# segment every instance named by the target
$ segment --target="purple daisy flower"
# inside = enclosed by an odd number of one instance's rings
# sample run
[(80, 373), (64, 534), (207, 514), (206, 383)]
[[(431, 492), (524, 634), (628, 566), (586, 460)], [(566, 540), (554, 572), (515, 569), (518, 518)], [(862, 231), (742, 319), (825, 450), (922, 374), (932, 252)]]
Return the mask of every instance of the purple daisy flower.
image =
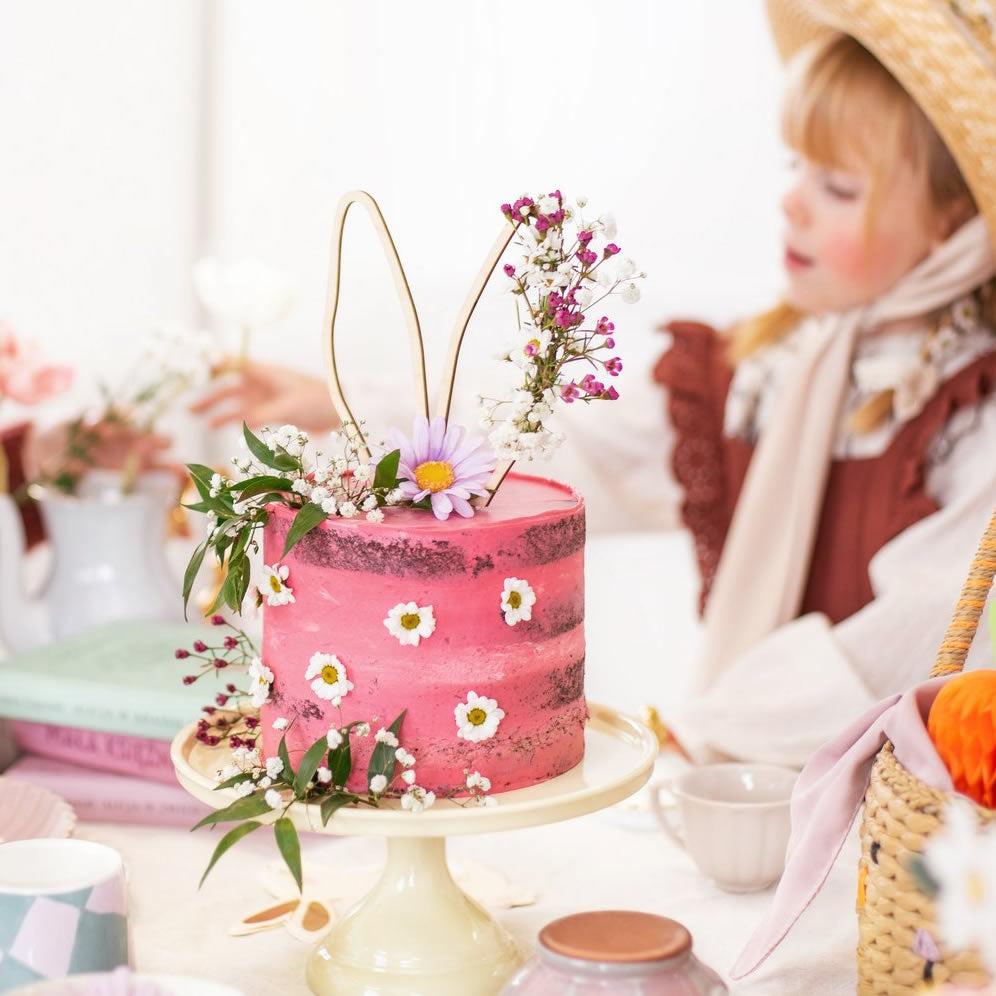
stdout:
[(486, 496), (485, 484), (496, 464), (496, 459), (483, 436), (467, 435), (466, 429), (457, 425), (448, 425), (442, 416), (436, 416), (430, 421), (423, 415), (415, 417), (411, 441), (396, 428), (388, 433), (392, 443), (400, 450), (399, 487), (405, 497), (417, 502), (429, 495), (432, 510), (437, 519), (446, 520), (452, 510), (463, 517), (471, 517), (474, 511), (468, 500), (473, 495)]

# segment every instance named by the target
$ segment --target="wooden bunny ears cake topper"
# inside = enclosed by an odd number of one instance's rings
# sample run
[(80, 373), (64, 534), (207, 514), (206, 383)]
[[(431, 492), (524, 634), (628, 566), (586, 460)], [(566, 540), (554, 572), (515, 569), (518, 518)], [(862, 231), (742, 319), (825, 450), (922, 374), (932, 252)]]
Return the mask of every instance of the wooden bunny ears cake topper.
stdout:
[[(617, 292), (625, 303), (634, 303), (641, 296), (635, 281), (645, 276), (631, 260), (615, 258), (621, 250), (613, 241), (616, 225), (609, 214), (584, 220), (585, 197), (570, 202), (558, 190), (500, 205), (505, 222), (466, 296), (451, 333), (441, 384), (430, 406), (420, 325), (406, 276), (380, 209), (368, 192), (350, 191), (339, 202), (332, 241), (328, 298), (325, 320), (325, 343), (330, 395), (343, 424), (348, 424), (360, 460), (370, 464), (370, 447), (345, 397), (337, 363), (335, 329), (340, 293), (342, 250), (346, 216), (354, 203), (363, 206), (373, 223), (388, 262), (408, 325), (412, 366), (416, 381), (416, 424), (411, 442), (394, 429), (391, 436), (413, 466), (402, 465), (401, 496), (421, 508), (428, 501), (437, 517), (444, 518), (455, 508), (463, 517), (473, 514), (471, 506), (486, 506), (517, 458), (533, 459), (550, 455), (564, 438), (549, 422), (557, 402), (616, 400), (618, 392), (597, 377), (615, 378), (622, 370), (622, 360), (613, 355), (615, 324), (605, 315), (594, 319), (606, 298)], [(519, 369), (520, 385), (500, 398), (481, 398), (483, 424), (489, 428), (487, 441), (449, 422), (460, 349), (471, 317), (487, 284), (513, 239), (520, 250), (518, 266), (507, 262), (501, 267), (517, 303), (518, 327), (502, 356)], [(572, 380), (575, 362), (585, 365), (586, 375)]]
[[(507, 221), (490, 250), (463, 304), (450, 337), (448, 354), (434, 408), (431, 413), (426, 376), (424, 346), (417, 311), (400, 258), (379, 206), (373, 197), (365, 191), (353, 190), (343, 195), (338, 205), (332, 237), (329, 282), (325, 319), (325, 354), (331, 398), (341, 421), (355, 425), (363, 457), (370, 459), (370, 453), (360, 426), (345, 397), (336, 359), (335, 328), (340, 293), (343, 240), (346, 218), (352, 205), (362, 205), (372, 221), (391, 271), (408, 327), (412, 368), (416, 381), (416, 408), (429, 419), (434, 414), (448, 420), (450, 411), (459, 355), (464, 336), (474, 310), (494, 270), (515, 234), (516, 226)], [(488, 497), (474, 500), (474, 504), (486, 506), (515, 461), (505, 460), (496, 467), (487, 484)]]

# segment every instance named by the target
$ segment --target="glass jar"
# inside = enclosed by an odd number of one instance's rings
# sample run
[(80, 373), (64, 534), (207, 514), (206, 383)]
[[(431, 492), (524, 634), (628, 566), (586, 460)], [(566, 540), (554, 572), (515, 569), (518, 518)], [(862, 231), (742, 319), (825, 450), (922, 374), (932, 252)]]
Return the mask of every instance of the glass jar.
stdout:
[(551, 922), (540, 931), (536, 955), (511, 980), (502, 991), (502, 996), (704, 996), (722, 996), (729, 991), (718, 975), (693, 956), (691, 934), (680, 923), (664, 917), (632, 911), (597, 911), (576, 914)]

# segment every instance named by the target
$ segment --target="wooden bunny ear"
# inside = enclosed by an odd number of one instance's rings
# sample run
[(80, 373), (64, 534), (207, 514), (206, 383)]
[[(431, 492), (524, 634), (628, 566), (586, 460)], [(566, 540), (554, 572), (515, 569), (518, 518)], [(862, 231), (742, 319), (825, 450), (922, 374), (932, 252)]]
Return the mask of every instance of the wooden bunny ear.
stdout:
[[(459, 355), (463, 340), (472, 315), (488, 281), (501, 258), (514, 236), (517, 226), (506, 222), (481, 267), (457, 317), (450, 339), (448, 354), (437, 400), (435, 413), (448, 420), (456, 377)], [(502, 461), (494, 470), (486, 485), (488, 496), (471, 498), (471, 504), (480, 507), (486, 507), (492, 499), (495, 492), (513, 465), (514, 461)]]
[(311, 944), (326, 935), (337, 920), (336, 912), (328, 902), (320, 900), (312, 896), (304, 896), (297, 910), (286, 922), (285, 926), (289, 933), (297, 939)]
[(423, 343), (418, 317), (407, 279), (391, 236), (379, 207), (373, 197), (364, 191), (355, 190), (344, 194), (338, 205), (331, 246), (329, 285), (325, 316), (326, 354), (330, 396), (341, 420), (355, 425), (358, 437), (361, 458), (369, 459), (370, 453), (358, 424), (346, 400), (339, 377), (335, 347), (335, 324), (339, 301), (342, 247), (346, 216), (354, 203), (365, 208), (375, 228), (391, 270), (408, 327), (413, 371), (416, 377), (416, 408), (428, 417), (429, 411)]

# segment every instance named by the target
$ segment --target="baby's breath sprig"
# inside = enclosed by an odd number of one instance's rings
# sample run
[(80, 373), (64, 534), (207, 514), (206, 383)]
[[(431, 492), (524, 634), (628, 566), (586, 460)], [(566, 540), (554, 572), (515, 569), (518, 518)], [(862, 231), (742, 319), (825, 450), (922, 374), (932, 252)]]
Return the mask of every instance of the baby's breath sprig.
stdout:
[(361, 458), (361, 438), (355, 427), (347, 424), (332, 439), (342, 453), (325, 460), (321, 451), (313, 451), (308, 434), (288, 424), (275, 431), (264, 427), (259, 438), (244, 424), (243, 433), (249, 456), (232, 460), (242, 479), (233, 480), (200, 463), (187, 465), (201, 500), (185, 507), (208, 515), (208, 535), (192, 554), (184, 576), (183, 595), (185, 609), (200, 567), (210, 548), (226, 572), (218, 594), (206, 613), (213, 613), (224, 604), (238, 613), (250, 588), (251, 567), (250, 554), (259, 552), (257, 533), (269, 520), (268, 506), (279, 503), (295, 511), (280, 559), (284, 558), (299, 540), (324, 520), (333, 516), (348, 518), (363, 514), (372, 522), (383, 521), (382, 507), (403, 502), (398, 486), (399, 450), (388, 452), (373, 464)]

